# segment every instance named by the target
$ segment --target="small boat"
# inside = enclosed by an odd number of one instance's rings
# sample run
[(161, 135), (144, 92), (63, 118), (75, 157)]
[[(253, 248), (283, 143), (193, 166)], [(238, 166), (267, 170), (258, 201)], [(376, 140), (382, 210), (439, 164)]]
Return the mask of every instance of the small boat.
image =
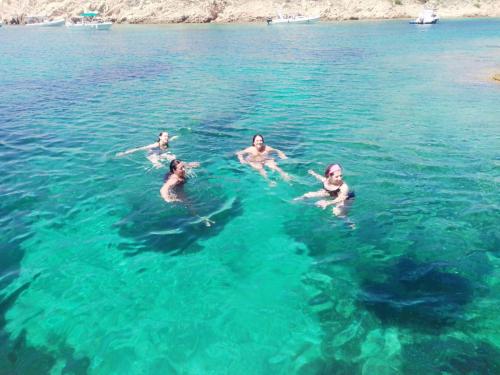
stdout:
[(420, 15), (414, 21), (410, 21), (410, 24), (435, 24), (439, 21), (439, 16), (437, 14), (435, 9), (423, 9)]
[(277, 18), (269, 18), (267, 19), (267, 23), (268, 25), (275, 24), (288, 24), (292, 23), (297, 24), (302, 24), (313, 23), (319, 21), (320, 17), (319, 15), (313, 16), (304, 16), (300, 15), (294, 16), (284, 16), (280, 14), (279, 13)]
[(102, 20), (98, 17), (100, 13), (94, 12), (87, 12), (81, 14), (76, 18), (76, 22), (66, 22), (66, 25), (68, 28), (84, 30), (83, 29), (108, 30), (112, 27), (112, 22)]
[(48, 17), (44, 16), (28, 16), (26, 19), (26, 26), (33, 27), (59, 27), (64, 25), (65, 24), (65, 20), (66, 19), (62, 18), (51, 20), (49, 20)]

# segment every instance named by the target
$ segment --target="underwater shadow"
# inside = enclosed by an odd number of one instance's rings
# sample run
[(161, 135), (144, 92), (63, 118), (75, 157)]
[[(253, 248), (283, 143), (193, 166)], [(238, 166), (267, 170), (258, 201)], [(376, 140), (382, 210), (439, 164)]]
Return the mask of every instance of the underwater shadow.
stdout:
[(366, 280), (362, 284), (362, 290), (359, 300), (368, 310), (372, 312), (385, 324), (402, 326), (415, 329), (426, 330), (442, 329), (453, 324), (460, 318), (464, 308), (473, 298), (473, 286), (469, 280), (457, 274), (441, 271), (448, 265), (444, 263), (418, 263), (408, 258), (400, 258), (395, 265), (387, 269), (384, 282)]
[(133, 256), (143, 252), (152, 251), (179, 255), (199, 251), (203, 248), (196, 241), (219, 235), (227, 223), (243, 213), (241, 201), (236, 198), (226, 200), (221, 197), (205, 202), (191, 202), (187, 204), (178, 204), (172, 205), (166, 209), (154, 211), (144, 207), (144, 203), (136, 202), (132, 207), (132, 213), (115, 225), (119, 227), (120, 236), (134, 239), (133, 245), (120, 244), (119, 248), (125, 251), (127, 256)]
[(47, 351), (35, 348), (27, 344), (26, 335), (25, 330), (20, 334), (18, 338), (14, 340), (10, 340), (4, 331), (0, 329), (0, 374), (9, 374), (36, 375), (51, 374), (54, 367), (59, 361), (64, 360), (65, 365), (61, 370), (61, 374), (84, 375), (88, 373), (88, 369), (90, 365), (90, 359), (86, 357), (78, 358), (74, 357), (74, 350), (68, 347), (64, 346), (57, 357)]
[(452, 374), (500, 374), (500, 353), (499, 349), (488, 343), (483, 341), (474, 341), (468, 342), (453, 338), (439, 338), (421, 341), (411, 345), (403, 346), (402, 354), (403, 354), (402, 372), (409, 374), (441, 373)]

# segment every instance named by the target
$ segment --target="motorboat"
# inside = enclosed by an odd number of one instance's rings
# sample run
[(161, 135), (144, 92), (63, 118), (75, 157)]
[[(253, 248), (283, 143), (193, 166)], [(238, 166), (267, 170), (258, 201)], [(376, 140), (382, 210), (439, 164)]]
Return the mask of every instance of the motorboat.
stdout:
[(74, 29), (79, 29), (83, 30), (86, 29), (105, 30), (109, 30), (113, 23), (108, 21), (105, 21), (98, 17), (100, 13), (94, 12), (81, 13), (78, 17), (74, 17), (76, 22), (66, 22), (66, 27)]
[(56, 19), (50, 20), (48, 17), (44, 16), (29, 16), (27, 17), (26, 18), (26, 26), (33, 27), (59, 27), (64, 25), (65, 23), (65, 19), (63, 18)]
[(410, 21), (410, 24), (435, 24), (439, 21), (439, 16), (437, 14), (435, 9), (423, 9), (420, 15), (414, 21)]
[(292, 16), (284, 16), (280, 14), (279, 14), (277, 18), (269, 18), (267, 19), (267, 23), (268, 25), (275, 24), (288, 24), (292, 23), (297, 24), (302, 24), (313, 23), (319, 21), (320, 17), (319, 15), (313, 16), (304, 16), (300, 15)]

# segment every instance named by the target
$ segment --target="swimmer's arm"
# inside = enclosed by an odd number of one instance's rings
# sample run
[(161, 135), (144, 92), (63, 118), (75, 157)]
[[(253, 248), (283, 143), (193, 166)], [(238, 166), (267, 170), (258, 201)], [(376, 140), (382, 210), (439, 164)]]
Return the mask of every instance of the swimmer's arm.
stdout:
[(323, 182), (325, 181), (325, 177), (322, 176), (312, 170), (308, 170), (308, 173), (320, 181)]
[(188, 168), (197, 168), (201, 165), (200, 164), (199, 162), (187, 162), (189, 163), (185, 163), (185, 167)]
[(158, 146), (158, 142), (155, 142), (155, 143), (148, 145), (136, 148), (130, 149), (126, 151), (117, 153), (116, 156), (123, 156), (142, 150), (148, 150)]
[(169, 142), (170, 141), (174, 140), (180, 137), (178, 136), (173, 136), (169, 138)]
[(175, 195), (171, 193), (171, 189), (176, 185), (176, 181), (171, 178), (169, 178), (164, 184), (160, 190), (160, 194), (163, 199), (167, 202), (181, 201), (175, 196)]
[(330, 204), (341, 204), (345, 202), (348, 198), (349, 189), (347, 185), (347, 184), (344, 183), (340, 188), (340, 189), (338, 197), (331, 201), (332, 203)]
[(269, 147), (269, 152), (276, 152), (279, 158), (282, 159), (287, 159), (287, 155), (286, 157), (285, 153), (278, 149), (267, 146)]
[(237, 156), (241, 164), (247, 164), (247, 162), (244, 158), (244, 156), (249, 154), (250, 152), (250, 147), (243, 150), (236, 152), (236, 156)]

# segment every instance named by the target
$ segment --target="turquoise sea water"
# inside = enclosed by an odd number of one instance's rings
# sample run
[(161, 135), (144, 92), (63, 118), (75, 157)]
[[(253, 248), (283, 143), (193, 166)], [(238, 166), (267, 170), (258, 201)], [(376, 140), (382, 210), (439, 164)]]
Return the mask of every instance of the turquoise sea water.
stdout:
[[(500, 87), (488, 79), (500, 69), (500, 20), (450, 20), (431, 27), (408, 25), (406, 21), (335, 23), (273, 27), (262, 25), (116, 26), (109, 32), (73, 32), (64, 28), (31, 30), (17, 26), (0, 29), (0, 213), (0, 374), (500, 374), (500, 235), (498, 231), (500, 203)], [(116, 152), (154, 142), (161, 129), (179, 136), (170, 146), (179, 158), (203, 163), (184, 188), (186, 204), (167, 205), (158, 194), (166, 169), (152, 169), (143, 152), (117, 159)], [(358, 195), (349, 216), (356, 228), (307, 202), (293, 203), (292, 198), (320, 187), (306, 170), (321, 172), (332, 161), (343, 164), (345, 179)], [(278, 186), (270, 188), (258, 174), (237, 162), (234, 152), (248, 146), (254, 133), (264, 133), (267, 143), (284, 151), (290, 157), (279, 164), (295, 178), (289, 185), (271, 173)], [(216, 224), (207, 228), (197, 215), (210, 217)]]

